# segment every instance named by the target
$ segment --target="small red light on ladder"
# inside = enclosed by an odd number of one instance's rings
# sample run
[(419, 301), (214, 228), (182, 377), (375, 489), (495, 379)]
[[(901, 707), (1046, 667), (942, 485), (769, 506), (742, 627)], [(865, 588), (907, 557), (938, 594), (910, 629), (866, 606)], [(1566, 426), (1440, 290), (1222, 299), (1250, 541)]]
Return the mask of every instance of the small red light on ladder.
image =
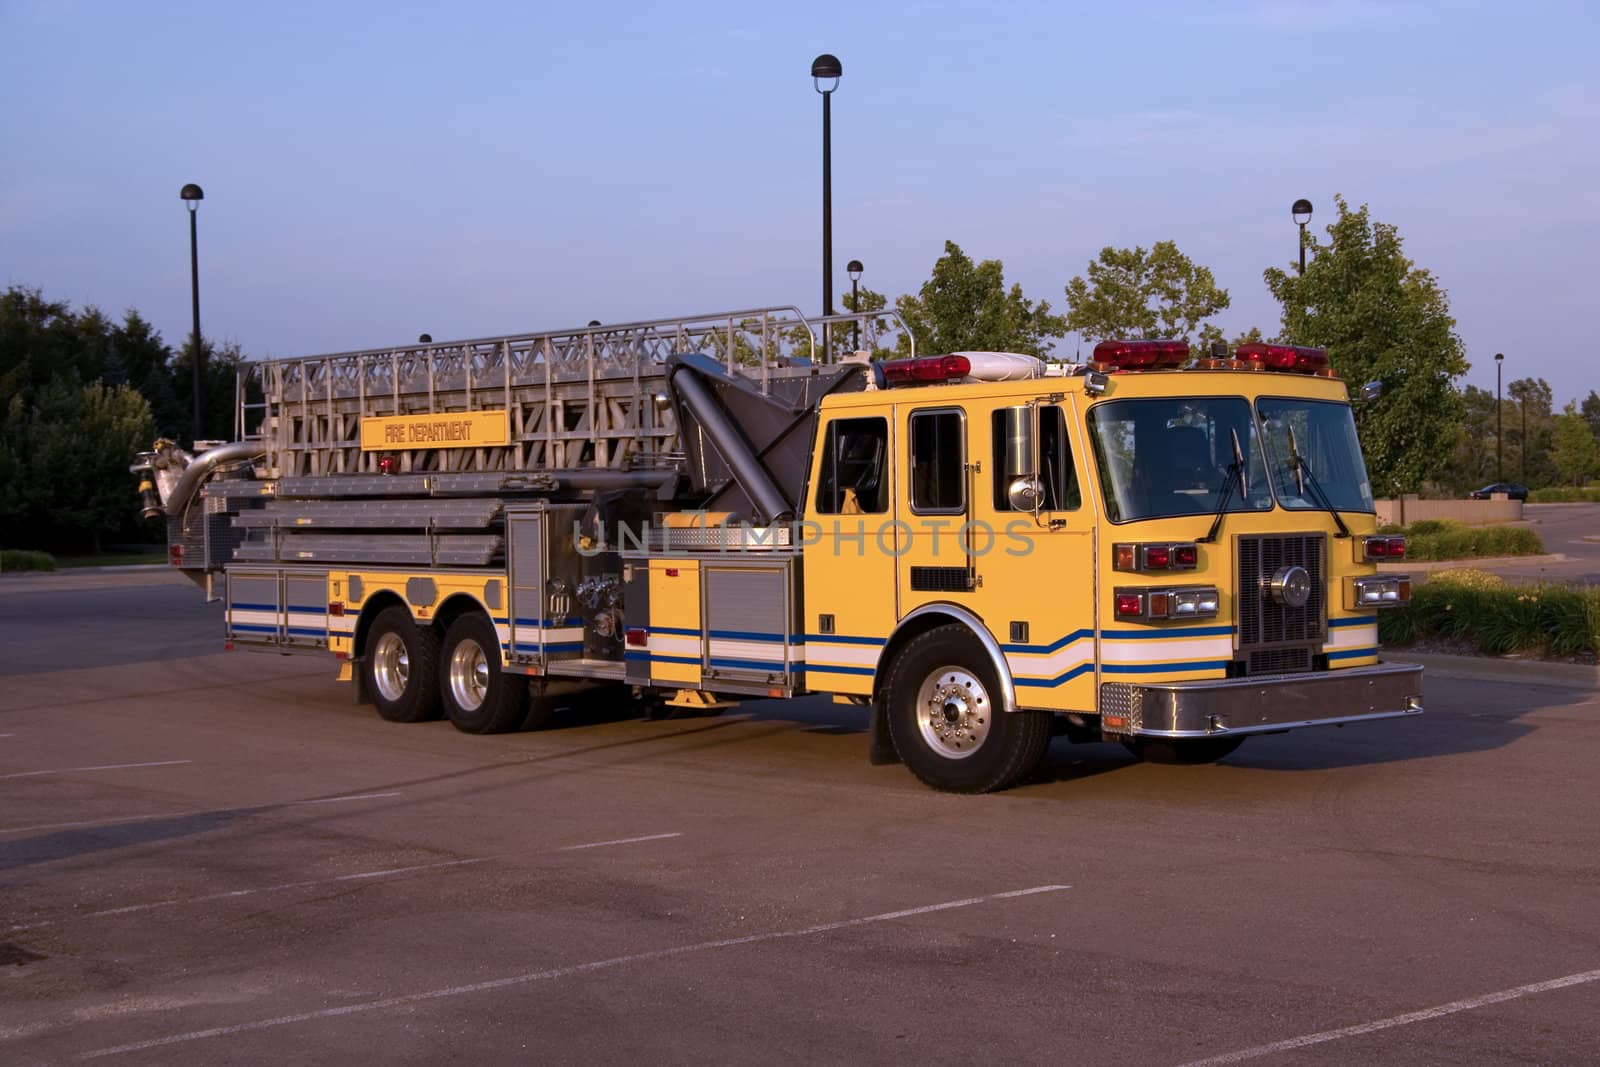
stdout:
[(391, 454), (385, 454), (378, 459), (378, 469), (380, 474), (387, 475), (394, 475), (399, 472), (400, 466), (398, 457)]
[(169, 548), (169, 562), (174, 566), (182, 566), (183, 560), (183, 545), (171, 545)]

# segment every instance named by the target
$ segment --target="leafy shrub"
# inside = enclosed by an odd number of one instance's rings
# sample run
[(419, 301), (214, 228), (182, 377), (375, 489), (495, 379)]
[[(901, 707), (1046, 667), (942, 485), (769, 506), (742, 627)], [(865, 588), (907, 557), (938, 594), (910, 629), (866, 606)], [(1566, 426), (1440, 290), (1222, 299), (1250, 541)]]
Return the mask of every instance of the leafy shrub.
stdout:
[(1448, 560), (1484, 557), (1542, 554), (1545, 549), (1537, 533), (1529, 527), (1514, 525), (1470, 526), (1451, 520), (1420, 520), (1402, 531), (1407, 537), (1407, 558), (1420, 561)]
[(1567, 487), (1548, 488), (1531, 490), (1528, 499), (1529, 503), (1545, 503), (1600, 502), (1600, 486), (1588, 486), (1583, 488)]
[(57, 563), (52, 555), (41, 551), (20, 550), (0, 550), (0, 571), (54, 571)]
[(1514, 586), (1493, 575), (1470, 569), (1439, 571), (1415, 589), (1410, 606), (1378, 613), (1380, 640), (1386, 644), (1404, 644), (1432, 637), (1465, 640), (1483, 654), (1501, 654), (1517, 651), (1536, 651), (1553, 656), (1593, 654), (1600, 650), (1600, 588), (1584, 588), (1552, 583), (1533, 586)]

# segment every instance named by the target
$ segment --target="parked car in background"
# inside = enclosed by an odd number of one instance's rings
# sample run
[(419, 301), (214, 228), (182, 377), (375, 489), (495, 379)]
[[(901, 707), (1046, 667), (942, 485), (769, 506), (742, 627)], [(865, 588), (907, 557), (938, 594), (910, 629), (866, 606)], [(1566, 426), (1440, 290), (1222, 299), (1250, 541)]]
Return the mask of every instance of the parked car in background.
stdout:
[(1479, 500), (1488, 500), (1495, 494), (1503, 493), (1513, 500), (1526, 501), (1529, 491), (1526, 486), (1515, 483), (1498, 482), (1473, 491), (1469, 495), (1470, 499)]

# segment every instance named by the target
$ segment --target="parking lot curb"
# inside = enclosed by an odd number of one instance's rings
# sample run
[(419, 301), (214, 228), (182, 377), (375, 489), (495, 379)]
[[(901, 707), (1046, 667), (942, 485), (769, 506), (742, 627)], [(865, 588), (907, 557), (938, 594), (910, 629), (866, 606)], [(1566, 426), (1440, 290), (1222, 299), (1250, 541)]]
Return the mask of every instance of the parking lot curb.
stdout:
[(1552, 554), (1485, 557), (1477, 557), (1447, 560), (1410, 560), (1402, 562), (1376, 564), (1381, 573), (1405, 573), (1412, 572), (1429, 573), (1439, 569), (1473, 568), (1481, 569), (1485, 566), (1508, 564), (1547, 564), (1568, 562), (1571, 557), (1561, 553)]
[(1420, 665), (1427, 672), (1447, 677), (1547, 685), (1579, 689), (1600, 689), (1600, 667), (1580, 664), (1556, 663), (1548, 661), (1494, 657), (1474, 657), (1410, 652), (1403, 649), (1384, 649), (1384, 660)]

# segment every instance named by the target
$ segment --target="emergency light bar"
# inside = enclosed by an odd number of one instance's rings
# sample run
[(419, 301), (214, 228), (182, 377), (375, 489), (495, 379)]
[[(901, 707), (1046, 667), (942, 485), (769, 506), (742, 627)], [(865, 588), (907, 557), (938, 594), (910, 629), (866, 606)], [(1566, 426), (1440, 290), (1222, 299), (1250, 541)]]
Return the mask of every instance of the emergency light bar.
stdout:
[(1098, 343), (1093, 350), (1092, 361), (1101, 368), (1120, 370), (1138, 370), (1177, 367), (1187, 362), (1190, 356), (1190, 349), (1186, 340), (1108, 340)]
[(946, 382), (966, 377), (971, 372), (971, 364), (967, 357), (958, 354), (917, 358), (879, 361), (875, 365), (881, 373), (885, 384), (890, 386)]
[(1319, 348), (1253, 342), (1238, 345), (1235, 351), (1235, 358), (1241, 361), (1256, 364), (1260, 369), (1312, 373), (1325, 369), (1329, 365), (1325, 349)]

